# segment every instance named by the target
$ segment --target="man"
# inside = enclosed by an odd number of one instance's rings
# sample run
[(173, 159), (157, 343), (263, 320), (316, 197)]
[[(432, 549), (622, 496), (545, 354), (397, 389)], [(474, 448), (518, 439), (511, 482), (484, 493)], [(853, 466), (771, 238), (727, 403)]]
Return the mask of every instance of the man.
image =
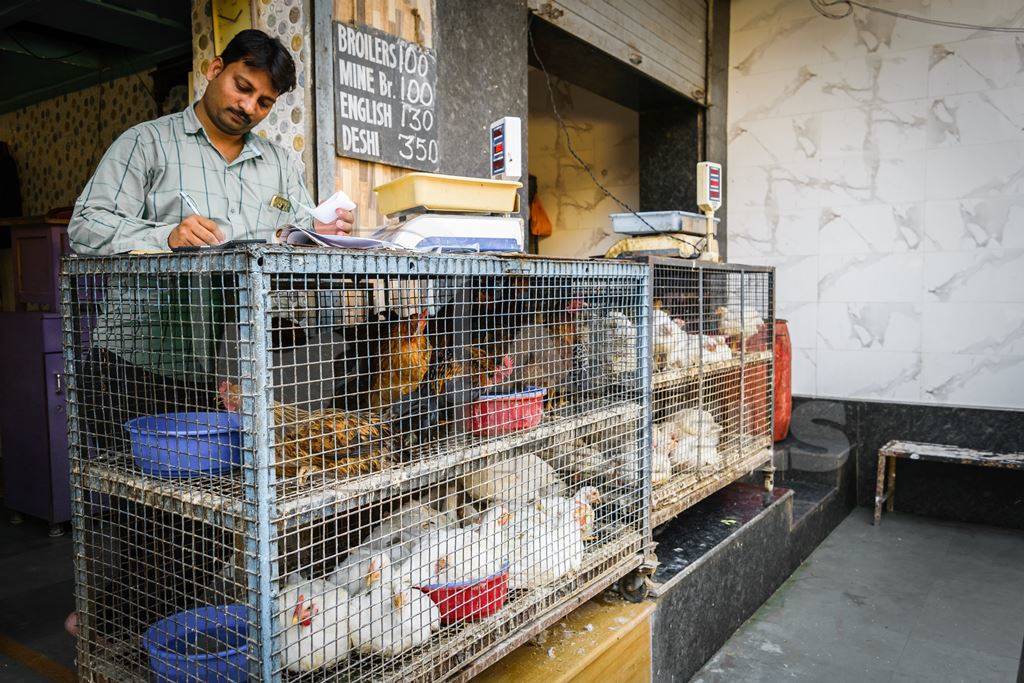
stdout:
[[(215, 245), (234, 240), (271, 238), (276, 228), (287, 223), (310, 225), (311, 220), (296, 204), (313, 205), (297, 167), (285, 150), (250, 131), (269, 115), (278, 97), (296, 86), (295, 64), (285, 47), (277, 40), (255, 29), (240, 32), (208, 66), (208, 87), (200, 101), (181, 112), (131, 127), (112, 144), (79, 198), (68, 229), (72, 249), (79, 254), (101, 255)], [(223, 354), (225, 327), (237, 311), (230, 273), (200, 273), (176, 276), (126, 274), (107, 278), (103, 291), (80, 297), (72, 306), (103, 296), (102, 308), (89, 337), (90, 348), (80, 367), (79, 402), (89, 445), (125, 453), (128, 448), (124, 422), (140, 414), (217, 409), (215, 364)], [(336, 222), (311, 224), (320, 233), (350, 232), (353, 214), (338, 209)]]
[[(210, 83), (200, 101), (181, 112), (131, 127), (112, 144), (77, 202), (68, 230), (72, 249), (80, 254), (109, 255), (138, 249), (163, 250), (176, 247), (213, 245), (236, 239), (270, 239), (275, 228), (284, 224), (309, 222), (295, 202), (312, 205), (298, 169), (285, 150), (250, 131), (269, 115), (277, 98), (296, 86), (295, 63), (281, 42), (255, 29), (240, 32), (210, 64), (205, 76)], [(353, 214), (339, 209), (336, 223), (313, 223), (317, 231), (332, 234), (351, 231)], [(202, 215), (192, 212), (182, 193), (193, 199)]]

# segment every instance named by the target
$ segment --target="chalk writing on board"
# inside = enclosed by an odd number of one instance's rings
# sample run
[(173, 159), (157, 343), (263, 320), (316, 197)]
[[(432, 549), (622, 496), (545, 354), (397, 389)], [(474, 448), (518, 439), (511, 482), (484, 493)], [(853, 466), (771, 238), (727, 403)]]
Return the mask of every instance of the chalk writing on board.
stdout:
[(336, 147), (338, 155), (419, 170), (436, 171), (440, 162), (436, 122), (436, 55), (434, 51), (373, 28), (335, 22), (335, 94)]

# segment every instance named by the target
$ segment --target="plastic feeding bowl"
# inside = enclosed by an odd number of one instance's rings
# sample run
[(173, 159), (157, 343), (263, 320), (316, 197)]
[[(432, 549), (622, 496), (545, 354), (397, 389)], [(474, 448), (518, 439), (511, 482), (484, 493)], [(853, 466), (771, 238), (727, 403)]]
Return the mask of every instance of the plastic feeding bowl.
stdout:
[(181, 683), (199, 681), (221, 683), (234, 683), (248, 680), (247, 650), (248, 642), (247, 608), (243, 605), (209, 606), (181, 612), (157, 622), (148, 628), (143, 637), (143, 645), (148, 653), (153, 679), (158, 683)]
[(461, 582), (420, 586), (419, 590), (429, 596), (440, 612), (442, 623), (449, 624), (460, 622), (475, 621), (492, 615), (502, 608), (506, 600), (508, 592), (508, 571), (509, 565), (507, 561), (498, 572), (486, 578)]
[(182, 412), (140, 417), (128, 421), (125, 426), (130, 436), (132, 453), (137, 466), (147, 474), (168, 477), (189, 477), (207, 474), (222, 474), (241, 464), (240, 435), (240, 422), (237, 414), (228, 412)]
[(546, 389), (529, 387), (523, 391), (504, 394), (494, 394), (482, 396), (472, 404), (469, 419), (469, 430), (476, 435), (497, 436), (534, 428), (542, 421)]

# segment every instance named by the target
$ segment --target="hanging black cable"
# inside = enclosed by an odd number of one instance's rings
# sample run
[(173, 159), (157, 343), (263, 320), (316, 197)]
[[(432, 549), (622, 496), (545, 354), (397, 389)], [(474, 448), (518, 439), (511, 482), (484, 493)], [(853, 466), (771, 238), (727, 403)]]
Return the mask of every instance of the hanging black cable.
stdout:
[[(981, 25), (916, 16), (893, 10), (869, 5), (857, 0), (809, 0), (813, 8), (821, 15), (831, 19), (842, 19), (851, 15), (854, 7), (867, 11), (879, 13), (910, 21), (943, 27), (967, 30), (1012, 33), (1024, 33), (1024, 27), (1006, 27)], [(835, 13), (827, 8), (845, 6), (839, 13)]]

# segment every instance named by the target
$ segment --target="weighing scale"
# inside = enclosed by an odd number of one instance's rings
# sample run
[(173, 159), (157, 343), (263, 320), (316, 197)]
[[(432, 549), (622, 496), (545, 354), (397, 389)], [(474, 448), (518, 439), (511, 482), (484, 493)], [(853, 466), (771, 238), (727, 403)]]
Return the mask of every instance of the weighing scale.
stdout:
[(703, 213), (679, 211), (630, 212), (610, 214), (614, 232), (630, 236), (612, 246), (605, 255), (606, 259), (637, 255), (665, 255), (686, 258), (698, 257), (704, 261), (719, 262), (719, 255), (716, 230), (719, 219), (714, 216), (722, 201), (721, 165), (713, 162), (700, 162), (697, 167), (697, 203)]
[(488, 160), (491, 180), (429, 174), (413, 173), (376, 188), (378, 204), (387, 215), (387, 221), (372, 235), (373, 239), (389, 242), (403, 248), (454, 251), (524, 252), (525, 224), (519, 213), (520, 208), (518, 190), (521, 186), (521, 123), (518, 117), (504, 117), (488, 126)]

